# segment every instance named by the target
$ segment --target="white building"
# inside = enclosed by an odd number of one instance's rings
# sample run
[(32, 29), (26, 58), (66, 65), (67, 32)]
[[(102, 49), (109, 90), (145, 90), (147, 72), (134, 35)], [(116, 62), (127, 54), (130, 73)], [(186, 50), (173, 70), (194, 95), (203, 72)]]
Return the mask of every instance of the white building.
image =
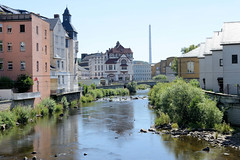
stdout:
[(90, 76), (90, 79), (103, 79), (104, 77), (104, 73), (105, 69), (104, 68), (105, 58), (105, 54), (101, 53), (97, 53), (89, 55), (88, 60)]
[(134, 72), (133, 79), (135, 81), (144, 81), (151, 80), (151, 66), (148, 62), (140, 61), (133, 61), (133, 74)]

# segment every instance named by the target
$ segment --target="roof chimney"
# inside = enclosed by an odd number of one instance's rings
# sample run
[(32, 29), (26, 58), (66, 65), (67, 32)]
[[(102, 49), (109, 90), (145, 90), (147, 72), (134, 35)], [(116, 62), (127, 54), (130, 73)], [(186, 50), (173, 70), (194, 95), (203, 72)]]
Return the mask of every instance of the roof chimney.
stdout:
[(59, 14), (54, 14), (54, 18), (59, 18)]

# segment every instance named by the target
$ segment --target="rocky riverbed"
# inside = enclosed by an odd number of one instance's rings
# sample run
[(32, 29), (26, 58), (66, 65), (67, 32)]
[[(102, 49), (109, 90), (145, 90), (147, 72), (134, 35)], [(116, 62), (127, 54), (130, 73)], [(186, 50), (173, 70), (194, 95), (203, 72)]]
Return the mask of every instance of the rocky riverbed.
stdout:
[(236, 133), (232, 135), (230, 134), (226, 135), (220, 134), (215, 131), (211, 129), (206, 130), (200, 129), (195, 129), (191, 130), (185, 129), (172, 129), (170, 125), (167, 126), (163, 126), (159, 127), (151, 126), (152, 127), (147, 130), (148, 129), (141, 129), (140, 132), (145, 133), (149, 132), (157, 134), (169, 134), (174, 138), (178, 138), (181, 136), (189, 136), (197, 138), (200, 140), (204, 140), (210, 143), (212, 147), (217, 147), (215, 146), (224, 147), (229, 147), (233, 148), (237, 150), (240, 150), (240, 133)]

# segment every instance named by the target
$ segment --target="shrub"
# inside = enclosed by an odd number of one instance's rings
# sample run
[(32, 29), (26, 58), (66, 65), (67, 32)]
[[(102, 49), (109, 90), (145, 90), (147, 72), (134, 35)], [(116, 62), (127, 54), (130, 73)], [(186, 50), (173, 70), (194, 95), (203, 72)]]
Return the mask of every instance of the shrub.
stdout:
[(83, 103), (87, 103), (87, 97), (83, 96), (80, 97), (80, 102)]
[(51, 114), (55, 111), (56, 103), (53, 99), (49, 98), (45, 98), (47, 99), (42, 100), (41, 104), (46, 107), (48, 108), (50, 114)]
[(83, 95), (87, 94), (89, 90), (89, 86), (88, 86), (84, 84), (83, 85)]
[(96, 85), (93, 83), (89, 86), (94, 90), (96, 89)]
[(96, 98), (102, 98), (103, 96), (103, 94), (101, 90), (97, 89), (95, 90), (96, 94)]
[(63, 106), (62, 104), (57, 104), (55, 110), (56, 113), (62, 112), (64, 107)]
[(174, 123), (170, 126), (173, 128), (174, 128), (178, 129), (179, 127), (177, 123)]
[(16, 120), (15, 116), (11, 111), (7, 110), (8, 111), (1, 111), (0, 114), (1, 124), (5, 124), (6, 126), (6, 128), (8, 128), (12, 127), (16, 125)]
[(31, 114), (32, 108), (28, 106), (16, 106), (12, 111), (13, 113), (16, 117), (16, 121), (19, 123), (23, 124), (27, 123), (31, 116)]
[(62, 107), (66, 109), (67, 107), (68, 109), (69, 104), (66, 97), (64, 95), (61, 100), (61, 104), (64, 106)]
[(156, 126), (168, 124), (170, 123), (170, 119), (168, 115), (162, 112), (158, 112), (158, 116), (155, 120), (155, 124)]
[(219, 132), (223, 134), (227, 134), (232, 132), (233, 130), (230, 126), (230, 125), (224, 122), (221, 124), (215, 124), (214, 128)]
[(156, 75), (158, 76), (154, 76), (153, 79), (154, 80), (167, 80), (167, 77), (164, 75)]
[(73, 108), (77, 106), (78, 102), (77, 100), (73, 100), (72, 102), (71, 100), (71, 108)]
[(16, 81), (15, 82), (14, 86), (18, 91), (20, 93), (26, 92), (30, 89), (33, 84), (33, 81), (31, 77), (26, 74), (22, 74), (18, 76)]
[(135, 93), (136, 93), (137, 83), (135, 82), (129, 82), (126, 87), (127, 87), (128, 91), (129, 89), (130, 94)]
[(0, 89), (9, 89), (13, 88), (14, 84), (14, 81), (12, 80), (8, 77), (3, 76), (1, 77), (0, 78)]
[(47, 107), (46, 107), (42, 104), (38, 104), (35, 108), (36, 111), (38, 115), (40, 115), (44, 116), (49, 114), (49, 111)]
[(167, 114), (173, 122), (175, 122), (184, 127), (188, 126), (189, 127), (195, 127), (210, 128), (214, 127), (214, 124), (219, 124), (222, 120), (223, 114), (216, 106), (216, 102), (206, 98), (204, 93), (201, 89), (194, 86), (186, 82), (181, 79), (178, 79), (173, 82), (167, 84), (165, 83), (159, 83), (153, 87), (150, 91), (148, 95), (149, 95), (150, 104), (155, 106), (155, 109), (159, 110)]
[(200, 87), (200, 84), (198, 80), (197, 79), (193, 79), (189, 81), (190, 84), (195, 87)]
[(150, 88), (150, 86), (146, 84), (139, 84), (141, 85), (137, 85), (137, 90), (144, 90), (148, 88)]

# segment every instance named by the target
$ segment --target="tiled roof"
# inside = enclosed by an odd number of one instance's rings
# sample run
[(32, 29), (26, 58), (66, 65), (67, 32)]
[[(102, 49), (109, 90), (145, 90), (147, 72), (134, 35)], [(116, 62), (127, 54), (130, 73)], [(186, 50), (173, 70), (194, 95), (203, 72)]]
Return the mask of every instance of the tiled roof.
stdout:
[(49, 19), (45, 20), (50, 24), (50, 30), (53, 30), (57, 23), (59, 19), (57, 18), (52, 18), (54, 19)]
[(109, 59), (104, 63), (107, 64), (116, 64), (118, 59)]
[(223, 30), (222, 33), (223, 31), (222, 40), (222, 44), (233, 44), (240, 43), (240, 22), (225, 22), (223, 26)]
[(125, 48), (118, 42), (120, 41), (117, 42), (115, 47), (110, 49), (109, 51), (108, 49), (108, 53), (121, 53), (122, 54), (133, 53), (130, 48)]

